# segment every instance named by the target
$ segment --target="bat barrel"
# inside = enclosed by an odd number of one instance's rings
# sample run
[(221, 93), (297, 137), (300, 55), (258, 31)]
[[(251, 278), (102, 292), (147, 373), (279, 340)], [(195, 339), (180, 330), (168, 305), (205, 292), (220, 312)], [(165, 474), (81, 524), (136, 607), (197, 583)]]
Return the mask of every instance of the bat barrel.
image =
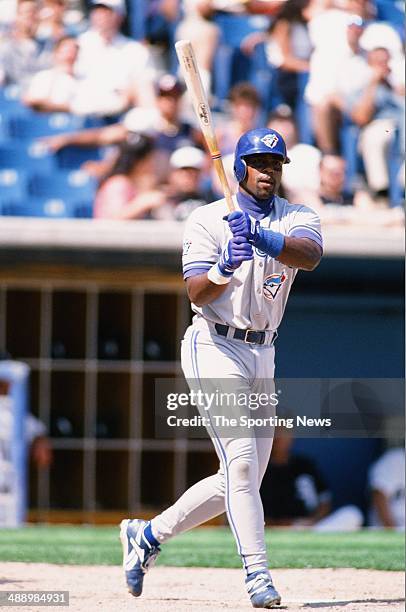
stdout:
[(194, 51), (191, 42), (187, 40), (182, 40), (175, 43), (175, 48), (190, 97), (203, 134), (214, 165), (224, 191), (227, 204), (230, 210), (234, 210), (234, 206), (231, 192), (224, 169), (221, 153), (218, 146), (207, 96), (204, 89)]

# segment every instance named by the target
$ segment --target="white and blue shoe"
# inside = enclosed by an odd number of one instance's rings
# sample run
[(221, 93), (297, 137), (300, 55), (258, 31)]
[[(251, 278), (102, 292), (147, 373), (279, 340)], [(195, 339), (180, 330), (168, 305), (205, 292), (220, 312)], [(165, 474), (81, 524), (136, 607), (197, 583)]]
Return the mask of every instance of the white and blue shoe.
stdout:
[(248, 594), (250, 597), (251, 603), (254, 608), (261, 608), (270, 609), (276, 606), (279, 606), (281, 602), (281, 597), (274, 587), (270, 573), (264, 570), (260, 570), (249, 575), (245, 580)]
[(161, 550), (159, 546), (149, 543), (143, 531), (150, 522), (139, 519), (124, 519), (120, 525), (120, 537), (123, 549), (123, 566), (125, 570), (126, 580), (129, 592), (135, 597), (139, 597), (142, 592), (144, 575), (153, 564)]

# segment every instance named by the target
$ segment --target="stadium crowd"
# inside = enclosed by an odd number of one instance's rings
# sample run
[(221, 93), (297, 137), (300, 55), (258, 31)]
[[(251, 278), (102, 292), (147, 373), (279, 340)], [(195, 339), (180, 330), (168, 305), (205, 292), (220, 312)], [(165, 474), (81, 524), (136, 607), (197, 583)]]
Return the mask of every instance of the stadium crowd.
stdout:
[(185, 219), (192, 209), (222, 196), (221, 187), (215, 177), (178, 70), (174, 42), (182, 37), (192, 40), (214, 111), (218, 139), (231, 185), (236, 186), (232, 170), (234, 145), (243, 131), (265, 124), (284, 134), (292, 163), (284, 171), (281, 193), (294, 203), (305, 203), (318, 210), (324, 223), (339, 223), (392, 225), (403, 223), (404, 179), (404, 5), (396, 0), (126, 0), (3, 0), (0, 5), (0, 214), (11, 215), (129, 219)]

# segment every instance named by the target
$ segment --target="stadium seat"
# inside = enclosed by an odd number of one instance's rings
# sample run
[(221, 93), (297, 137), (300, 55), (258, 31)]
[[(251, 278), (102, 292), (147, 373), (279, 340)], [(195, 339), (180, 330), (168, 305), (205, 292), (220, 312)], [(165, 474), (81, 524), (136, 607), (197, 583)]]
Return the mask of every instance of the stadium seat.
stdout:
[(232, 82), (232, 65), (234, 54), (234, 50), (230, 47), (226, 45), (220, 45), (215, 54), (213, 66), (213, 82), (212, 89), (216, 99), (219, 104), (219, 109), (222, 109), (222, 104), (227, 98)]
[(2, 198), (9, 199), (23, 199), (27, 193), (27, 177), (25, 171), (17, 168), (4, 168), (0, 170), (0, 193)]
[(265, 43), (260, 43), (255, 46), (252, 58), (250, 70), (250, 80), (259, 92), (264, 110), (266, 115), (274, 108), (283, 101), (279, 94), (278, 89), (276, 86), (276, 69), (271, 66), (268, 61), (266, 56)]
[(4, 143), (0, 144), (0, 168), (11, 168), (24, 169), (28, 172), (39, 171), (51, 173), (55, 167), (54, 159), (45, 146), (38, 142), (24, 143), (14, 143)]
[(13, 86), (8, 86), (6, 87), (0, 87), (0, 142), (6, 141), (10, 136), (10, 129), (9, 122), (12, 117), (19, 117), (24, 116), (30, 113), (29, 109), (20, 103), (18, 93), (19, 91), (17, 87)]
[(48, 136), (81, 129), (83, 125), (83, 119), (64, 113), (58, 113), (44, 114), (31, 112), (31, 114), (10, 116), (8, 120), (8, 130), (11, 137), (26, 140), (31, 140), (43, 136)]
[(404, 24), (405, 16), (405, 5), (403, 0), (375, 0), (377, 13), (377, 19), (380, 21), (387, 22), (395, 28), (404, 42), (405, 38)]
[(59, 198), (65, 200), (92, 200), (95, 194), (96, 186), (95, 181), (84, 172), (79, 170), (66, 172), (59, 170), (50, 175), (41, 173), (36, 173), (31, 176), (28, 185), (28, 190), (31, 195), (36, 197), (51, 198)]
[(304, 93), (309, 79), (309, 73), (303, 72), (298, 74), (298, 90), (296, 102), (295, 116), (298, 129), (299, 142), (306, 144), (313, 145), (314, 143), (314, 136), (312, 124), (313, 123), (310, 105), (306, 101)]
[(215, 16), (215, 21), (221, 30), (221, 37), (219, 45), (215, 55), (213, 67), (213, 92), (220, 104), (227, 98), (229, 90), (236, 82), (250, 79), (251, 59), (242, 53), (240, 49), (240, 45), (242, 41), (248, 34), (266, 29), (269, 20), (261, 16), (255, 16), (249, 17), (224, 13), (220, 13)]
[(55, 198), (44, 199), (38, 198), (31, 198), (26, 200), (11, 200), (0, 201), (0, 206), (2, 211), (2, 215), (7, 216), (41, 217), (42, 218), (73, 218), (75, 205), (71, 202)]
[(87, 201), (74, 202), (74, 216), (77, 218), (93, 218), (93, 206), (94, 200), (90, 200)]
[(235, 49), (240, 47), (241, 41), (248, 35), (260, 31), (265, 31), (269, 25), (269, 18), (260, 15), (254, 16), (239, 15), (225, 12), (219, 12), (215, 15), (214, 20), (221, 30), (221, 42)]
[(102, 157), (102, 149), (96, 147), (92, 148), (88, 147), (69, 146), (59, 150), (56, 154), (56, 159), (58, 167), (62, 169), (79, 169), (82, 164), (90, 160), (99, 161)]
[(27, 111), (27, 107), (26, 107), (20, 103), (20, 92), (18, 87), (13, 85), (8, 86), (0, 87), (0, 113), (2, 116), (12, 114), (22, 114)]
[(7, 122), (6, 117), (0, 110), (0, 143), (3, 143), (9, 140), (8, 126)]

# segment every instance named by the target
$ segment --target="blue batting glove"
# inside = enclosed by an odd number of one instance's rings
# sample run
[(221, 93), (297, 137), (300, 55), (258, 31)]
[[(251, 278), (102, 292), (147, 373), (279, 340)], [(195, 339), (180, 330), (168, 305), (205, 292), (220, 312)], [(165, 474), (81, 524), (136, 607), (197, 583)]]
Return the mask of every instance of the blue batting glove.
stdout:
[(246, 212), (240, 211), (234, 211), (223, 218), (228, 222), (228, 224), (233, 236), (244, 236), (251, 244), (255, 244), (258, 234), (258, 228), (259, 222), (251, 218)]
[(254, 246), (274, 258), (278, 257), (283, 249), (284, 245), (284, 237), (282, 234), (269, 229), (262, 228), (259, 221), (252, 219), (246, 212), (240, 211), (234, 211), (222, 218), (227, 221), (234, 237), (243, 237), (247, 240), (249, 244)]
[(247, 261), (253, 259), (253, 251), (251, 246), (243, 236), (232, 237), (227, 243), (220, 257), (218, 264), (219, 272), (225, 276), (231, 276), (237, 268), (241, 265), (243, 261)]

